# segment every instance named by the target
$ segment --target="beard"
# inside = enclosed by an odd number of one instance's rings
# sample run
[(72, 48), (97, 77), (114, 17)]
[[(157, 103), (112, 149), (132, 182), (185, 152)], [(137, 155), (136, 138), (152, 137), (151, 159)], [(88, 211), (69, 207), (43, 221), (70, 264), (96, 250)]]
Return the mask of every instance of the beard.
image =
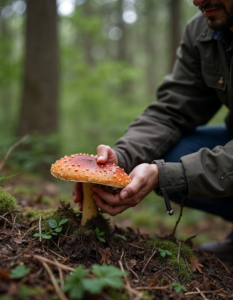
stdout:
[(215, 16), (206, 17), (207, 21), (209, 27), (214, 30), (218, 30), (225, 29), (233, 27), (233, 3), (230, 5), (228, 11), (227, 11), (225, 6), (223, 4), (219, 3), (208, 3), (207, 5), (201, 6), (198, 8), (202, 11), (206, 9), (212, 8), (215, 9), (220, 9), (224, 10), (225, 13), (222, 19), (217, 20)]

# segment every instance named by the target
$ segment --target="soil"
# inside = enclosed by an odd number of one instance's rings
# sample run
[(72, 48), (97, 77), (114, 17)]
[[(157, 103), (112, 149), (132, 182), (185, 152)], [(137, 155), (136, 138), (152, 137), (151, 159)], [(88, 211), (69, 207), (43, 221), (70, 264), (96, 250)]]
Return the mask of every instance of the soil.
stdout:
[[(195, 263), (191, 264), (190, 257), (185, 257), (188, 272), (190, 276), (190, 281), (179, 277), (177, 272), (171, 265), (166, 258), (162, 258), (156, 241), (169, 241), (179, 244), (191, 246), (192, 238), (188, 241), (178, 241), (172, 235), (164, 237), (152, 236), (130, 228), (119, 228), (115, 226), (111, 229), (107, 221), (98, 220), (84, 228), (80, 226), (81, 216), (73, 211), (70, 206), (62, 203), (52, 219), (59, 215), (61, 219), (66, 218), (70, 220), (64, 225), (60, 234), (50, 239), (41, 239), (34, 236), (38, 229), (39, 219), (30, 222), (22, 217), (15, 221), (16, 212), (8, 212), (8, 222), (0, 221), (0, 299), (12, 299), (16, 300), (27, 299), (37, 300), (58, 299), (69, 299), (67, 294), (59, 294), (55, 287), (62, 288), (64, 278), (69, 275), (72, 269), (82, 264), (86, 269), (90, 269), (93, 264), (110, 264), (128, 271), (128, 275), (124, 278), (125, 286), (113, 295), (109, 288), (98, 295), (85, 294), (85, 299), (125, 299), (161, 299), (166, 300), (171, 299), (233, 299), (233, 265), (201, 252), (194, 250), (193, 252), (196, 258)], [(32, 271), (21, 279), (12, 279), (9, 272), (19, 265), (24, 265)], [(94, 231), (96, 227), (105, 232), (103, 236), (105, 242), (98, 239)], [(171, 283), (179, 283), (188, 290), (176, 292)], [(42, 221), (42, 226), (48, 226), (48, 218)], [(180, 250), (178, 259), (184, 258), (184, 253)], [(61, 279), (57, 285), (55, 278)]]

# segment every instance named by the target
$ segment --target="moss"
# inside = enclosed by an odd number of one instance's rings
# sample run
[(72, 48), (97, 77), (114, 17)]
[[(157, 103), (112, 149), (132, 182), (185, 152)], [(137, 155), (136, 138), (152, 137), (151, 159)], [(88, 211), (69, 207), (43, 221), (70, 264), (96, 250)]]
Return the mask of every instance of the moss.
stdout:
[(165, 240), (152, 238), (148, 240), (146, 244), (148, 248), (152, 249), (154, 245), (154, 243), (156, 243), (156, 247), (163, 250), (167, 250), (171, 252), (171, 255), (167, 255), (164, 257), (160, 256), (158, 257), (162, 265), (170, 264), (175, 271), (177, 272), (177, 276), (178, 276), (180, 280), (190, 281), (191, 277), (186, 265), (186, 263), (184, 259), (185, 256), (189, 262), (189, 257), (195, 257), (193, 253), (193, 250), (188, 246), (182, 243), (181, 245), (179, 262), (177, 262), (178, 250), (178, 244), (173, 241), (169, 240)]
[(31, 209), (25, 208), (25, 209), (22, 213), (22, 217), (30, 222), (34, 220), (39, 219), (41, 217), (46, 218), (48, 217), (52, 217), (54, 213), (57, 210), (53, 209), (48, 209), (44, 210), (40, 209)]
[(168, 276), (166, 276), (162, 278), (161, 281), (162, 284), (168, 284), (170, 280)]
[(92, 230), (89, 230), (83, 227), (79, 227), (78, 229), (74, 231), (74, 234), (79, 235), (81, 235), (90, 236), (92, 232)]
[[(19, 208), (17, 204), (16, 199), (8, 193), (3, 189), (1, 189), (0, 192), (0, 215), (2, 215), (9, 211), (8, 210), (8, 209), (12, 211), (13, 210), (18, 210)], [(8, 218), (11, 216), (7, 216)]]
[(45, 293), (45, 292), (41, 286), (36, 286), (32, 288), (27, 285), (22, 285), (20, 288), (19, 295), (19, 299), (27, 299), (32, 296), (41, 295)]

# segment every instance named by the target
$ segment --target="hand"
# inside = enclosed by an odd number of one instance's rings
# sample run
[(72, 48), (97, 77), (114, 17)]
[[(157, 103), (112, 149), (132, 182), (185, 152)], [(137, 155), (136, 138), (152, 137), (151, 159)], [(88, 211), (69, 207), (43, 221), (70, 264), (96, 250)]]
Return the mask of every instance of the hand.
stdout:
[[(95, 156), (97, 160), (97, 163), (103, 164), (108, 161), (108, 162), (115, 163), (117, 166), (118, 164), (118, 158), (115, 152), (111, 147), (104, 145), (99, 145), (97, 148), (97, 155)], [(83, 198), (82, 187), (82, 183), (78, 182), (76, 183), (75, 184), (72, 193), (72, 194), (74, 198), (74, 203), (79, 203), (79, 207), (80, 211), (82, 211), (83, 205)]]
[(95, 194), (92, 196), (95, 200), (98, 207), (101, 208), (102, 212), (108, 213), (109, 215), (114, 216), (122, 212), (131, 207), (134, 207), (138, 204), (153, 190), (158, 187), (159, 178), (158, 173), (158, 169), (156, 164), (141, 164), (132, 171), (129, 176), (132, 180), (130, 184), (125, 187), (119, 194), (113, 195), (104, 191), (101, 187), (97, 185), (93, 187)]

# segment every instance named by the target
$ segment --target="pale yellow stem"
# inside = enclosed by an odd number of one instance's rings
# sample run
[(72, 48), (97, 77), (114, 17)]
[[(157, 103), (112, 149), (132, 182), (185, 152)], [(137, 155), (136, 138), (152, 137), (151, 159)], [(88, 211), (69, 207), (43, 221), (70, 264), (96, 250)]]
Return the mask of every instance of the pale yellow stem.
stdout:
[(88, 220), (98, 215), (98, 209), (96, 204), (92, 196), (94, 192), (92, 189), (92, 187), (96, 184), (88, 183), (83, 183), (83, 209), (81, 225), (84, 226)]

